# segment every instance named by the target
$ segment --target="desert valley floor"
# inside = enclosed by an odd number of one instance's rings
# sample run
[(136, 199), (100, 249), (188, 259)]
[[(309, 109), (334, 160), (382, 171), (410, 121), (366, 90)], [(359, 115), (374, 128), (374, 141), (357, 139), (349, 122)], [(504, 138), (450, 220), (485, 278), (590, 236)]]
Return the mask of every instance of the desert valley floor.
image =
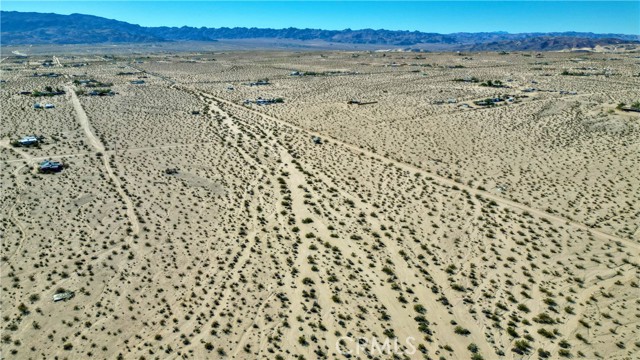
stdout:
[[(640, 112), (623, 111), (640, 98), (640, 56), (636, 53), (550, 53), (274, 52), (158, 53), (152, 54), (23, 56), (3, 50), (0, 89), (1, 309), (2, 316), (1, 359), (164, 359), (168, 358), (203, 359), (536, 359), (541, 358), (640, 359)], [(64, 163), (62, 172), (38, 173), (39, 163), (48, 159)], [(16, 146), (16, 141), (31, 134), (40, 137), (37, 146)], [(72, 293), (71, 299), (53, 302), (53, 295)], [(34, 103), (53, 104), (53, 108), (34, 109)]]

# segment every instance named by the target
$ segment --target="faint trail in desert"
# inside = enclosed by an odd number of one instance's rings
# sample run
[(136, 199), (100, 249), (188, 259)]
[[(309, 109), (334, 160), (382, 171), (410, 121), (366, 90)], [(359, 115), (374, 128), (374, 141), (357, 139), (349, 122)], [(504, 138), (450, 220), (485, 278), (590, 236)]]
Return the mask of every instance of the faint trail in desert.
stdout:
[(140, 72), (149, 75), (159, 78), (168, 82), (172, 85), (176, 84), (176, 81), (170, 78), (156, 73), (150, 72), (144, 69), (135, 66), (130, 64), (127, 65), (127, 66)]
[(13, 147), (9, 145), (9, 140), (0, 140), (0, 146), (16, 153), (22, 157), (22, 159), (8, 160), (3, 161), (4, 164), (7, 164), (17, 162), (21, 163), (24, 162), (25, 164), (21, 166), (16, 167), (16, 168), (13, 172), (14, 176), (18, 174), (22, 168), (26, 166), (30, 166), (34, 161), (41, 160), (49, 159), (47, 158), (37, 158), (30, 155), (25, 152)]
[(7, 140), (4, 140), (0, 141), (0, 147), (3, 147), (20, 155), (23, 159), (20, 159), (5, 161), (6, 163), (13, 162), (18, 162), (25, 161), (29, 163), (33, 161), (35, 158), (29, 154), (17, 148), (10, 146), (8, 138)]
[[(301, 188), (306, 182), (306, 176), (294, 167), (286, 169), (290, 174), (288, 182), (292, 193), (293, 212), (303, 217), (313, 218), (315, 224), (321, 224), (323, 220), (301, 203), (304, 193)], [(405, 311), (399, 304), (389, 300), (389, 291), (377, 282), (372, 282), (372, 291), (380, 298), (394, 318), (402, 318)], [(266, 303), (273, 294), (263, 301), (251, 323), (241, 330), (242, 335), (231, 354), (236, 357), (240, 352), (244, 343), (252, 331), (252, 327)], [(208, 97), (205, 93), (200, 95), (209, 98), (205, 100), (218, 112), (225, 113), (225, 119), (234, 133), (243, 132), (243, 127), (239, 127), (233, 123), (231, 116), (227, 114), (218, 105), (223, 102), (217, 99)], [(403, 260), (396, 257), (399, 250), (394, 244), (390, 243), (389, 255), (393, 258), (398, 267), (398, 271), (402, 273), (406, 278), (410, 278), (411, 270)], [(345, 253), (356, 253), (363, 258), (367, 256), (360, 247), (352, 247), (340, 240), (331, 244), (339, 248)], [(294, 159), (282, 144), (275, 142), (271, 145), (278, 149), (279, 158), (285, 163), (292, 163)], [(482, 330), (473, 323), (465, 321), (461, 314), (457, 313), (457, 321), (471, 329), (473, 334), (483, 334)], [(472, 339), (478, 344), (484, 352), (490, 353), (490, 344), (486, 342), (484, 338), (472, 334)], [(406, 336), (410, 336), (413, 330), (413, 325), (409, 324), (396, 329)], [(432, 297), (425, 288), (422, 288), (417, 292), (425, 302)], [(317, 301), (323, 306), (330, 307), (331, 300), (321, 295)], [(350, 194), (346, 194), (341, 191), (342, 195), (353, 200), (361, 206), (365, 206), (358, 199)], [(323, 238), (330, 238), (328, 231), (322, 227), (317, 229)], [(446, 322), (442, 319), (436, 327), (439, 331), (444, 332)], [(441, 284), (447, 284), (445, 275), (438, 275)], [(275, 137), (272, 132), (262, 127), (268, 137)], [(451, 294), (451, 289), (444, 289), (452, 299), (456, 297)], [(429, 306), (441, 307), (432, 301)], [(457, 351), (464, 351), (464, 347), (459, 347)], [(327, 179), (322, 177), (323, 181), (331, 182)], [(303, 259), (307, 256), (300, 255), (299, 258)], [(326, 295), (328, 291), (319, 292)], [(291, 297), (296, 298), (295, 293)], [(260, 351), (264, 350), (261, 345)], [(321, 283), (320, 278), (317, 283)]]
[[(15, 214), (15, 210), (20, 202), (19, 199), (19, 193), (16, 198), (14, 203), (10, 206), (4, 203), (2, 207), (3, 211), (8, 208), (8, 210), (6, 211), (13, 220), (16, 225), (20, 231), (21, 235), (20, 239), (19, 244), (16, 249), (13, 253), (12, 256), (18, 253), (22, 248), (26, 239), (26, 235), (27, 233), (23, 225)], [(20, 150), (9, 145), (9, 140), (2, 140), (0, 143), (0, 147), (3, 147), (15, 152), (24, 158), (24, 159), (17, 160), (21, 162), (24, 161), (28, 162), (26, 166), (33, 161), (34, 158), (30, 155)], [(19, 166), (13, 173), (14, 177), (18, 172), (23, 166)], [(6, 262), (2, 262), (2, 266), (8, 263)]]
[(71, 95), (71, 99), (78, 119), (80, 123), (91, 146), (94, 147), (97, 151), (101, 152), (105, 150), (104, 146), (101, 142), (95, 135), (91, 129), (88, 118), (75, 92), (71, 87), (67, 86), (66, 88), (68, 93)]
[[(12, 257), (16, 254), (18, 254), (23, 247), (25, 241), (27, 237), (27, 233), (23, 225), (18, 218), (15, 213), (16, 208), (18, 204), (18, 198), (16, 200), (9, 210), (7, 212), (13, 220), (16, 225), (20, 231), (21, 234), (18, 246), (17, 246), (15, 251), (9, 256)], [(9, 262), (3, 261), (2, 263), (3, 267)]]
[(239, 339), (238, 343), (232, 353), (232, 357), (236, 357), (242, 349), (242, 346), (245, 342), (254, 324), (256, 324), (260, 313), (264, 310), (265, 307), (275, 294), (275, 291), (271, 291), (267, 298), (262, 301), (256, 312), (256, 315), (251, 321), (245, 328), (242, 332), (243, 335)]
[(421, 173), (443, 184), (467, 190), (471, 195), (479, 195), (487, 199), (493, 200), (502, 205), (526, 211), (539, 217), (542, 217), (560, 223), (564, 223), (610, 241), (615, 241), (623, 243), (635, 249), (640, 249), (640, 245), (632, 240), (623, 238), (592, 228), (587, 225), (566, 218), (560, 215), (550, 214), (545, 211), (522, 204), (518, 202), (501, 197), (486, 191), (480, 190), (428, 171), (424, 169), (386, 157), (370, 151), (337, 139), (331, 136), (306, 129), (255, 110), (215, 96), (201, 91), (201, 95), (214, 99), (220, 103), (242, 109), (260, 116), (264, 118), (309, 134), (309, 136), (316, 136), (328, 139), (335, 143), (348, 148), (354, 151), (394, 165), (404, 170)]
[[(474, 195), (480, 195), (488, 199), (493, 200), (502, 205), (526, 211), (539, 217), (543, 217), (556, 222), (564, 223), (605, 239), (624, 243), (635, 249), (640, 249), (640, 245), (631, 239), (627, 239), (592, 228), (582, 223), (571, 220), (560, 215), (551, 214), (545, 211), (522, 204), (518, 202), (501, 197), (486, 191), (480, 190), (428, 171), (424, 169), (386, 157), (340, 140), (325, 134), (309, 130), (250, 108), (239, 105), (233, 102), (213, 95), (206, 92), (195, 90), (203, 96), (217, 101), (222, 104), (233, 106), (255, 114), (264, 118), (309, 134), (311, 136), (317, 136), (330, 139), (333, 142), (339, 144), (352, 150), (383, 161), (393, 164), (402, 169), (415, 172), (419, 172), (432, 178), (441, 183), (462, 188)], [(181, 86), (174, 81), (160, 75), (151, 73), (146, 73), (170, 82), (172, 87), (186, 91), (194, 91), (192, 89)], [(141, 71), (141, 70), (130, 65), (134, 69)]]
[[(109, 162), (110, 156), (102, 156), (102, 157), (105, 168), (108, 175), (113, 182), (119, 195), (125, 202), (127, 210), (127, 215), (131, 224), (132, 232), (134, 234), (138, 234), (140, 227), (137, 216), (135, 213), (133, 203), (124, 190), (119, 178), (115, 174)], [(70, 95), (78, 119), (83, 128), (89, 143), (99, 152), (103, 152), (105, 148), (101, 141), (96, 137), (92, 130), (87, 116), (73, 88), (67, 86), (66, 88)]]
[[(208, 144), (217, 143), (217, 141), (212, 141), (210, 142), (204, 142), (184, 143), (154, 146), (135, 147), (117, 150), (106, 150), (102, 153), (105, 155), (112, 155), (126, 153), (131, 153), (156, 150), (179, 148), (201, 146), (204, 144)], [(13, 163), (26, 162), (24, 161), (30, 162), (49, 159), (56, 159), (72, 157), (89, 156), (96, 154), (93, 152), (87, 152), (81, 153), (58, 154), (45, 156), (33, 157), (28, 154), (24, 153), (25, 159), (0, 160), (0, 163), (9, 164)], [(21, 154), (21, 152), (15, 151)]]

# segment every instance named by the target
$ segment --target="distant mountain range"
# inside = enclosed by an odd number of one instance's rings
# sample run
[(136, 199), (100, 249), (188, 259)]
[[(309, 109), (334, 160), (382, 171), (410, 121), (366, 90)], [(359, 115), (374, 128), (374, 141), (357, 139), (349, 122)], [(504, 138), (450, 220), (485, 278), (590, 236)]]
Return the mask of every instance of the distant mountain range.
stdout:
[(64, 15), (44, 13), (0, 11), (0, 44), (5, 45), (38, 44), (86, 44), (109, 43), (142, 43), (188, 41), (209, 41), (247, 39), (310, 40), (320, 40), (332, 43), (378, 45), (382, 47), (407, 47), (428, 49), (432, 45), (443, 45), (451, 49), (480, 51), (493, 50), (523, 50), (536, 51), (569, 49), (632, 43), (640, 43), (640, 35), (610, 34), (599, 34), (579, 32), (544, 33), (527, 33), (511, 34), (504, 32), (466, 33), (442, 34), (413, 31), (400, 31), (365, 29), (359, 30), (328, 30), (291, 28), (283, 29), (236, 28), (154, 27), (145, 27), (96, 16), (79, 14)]

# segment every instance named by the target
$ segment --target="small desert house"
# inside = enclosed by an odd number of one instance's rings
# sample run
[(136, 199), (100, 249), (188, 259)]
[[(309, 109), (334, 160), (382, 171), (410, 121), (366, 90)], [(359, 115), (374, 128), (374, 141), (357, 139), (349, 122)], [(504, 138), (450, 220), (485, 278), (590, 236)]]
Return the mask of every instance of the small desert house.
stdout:
[(66, 292), (57, 293), (53, 295), (53, 301), (56, 302), (65, 300), (63, 301), (65, 301), (74, 297), (75, 296), (74, 292), (70, 291), (64, 291)]
[(64, 167), (63, 163), (55, 161), (50, 160), (46, 160), (39, 164), (38, 172), (43, 173), (51, 173), (58, 172), (62, 171)]
[(20, 146), (30, 146), (38, 143), (40, 140), (38, 137), (34, 136), (26, 136), (18, 140), (18, 142)]

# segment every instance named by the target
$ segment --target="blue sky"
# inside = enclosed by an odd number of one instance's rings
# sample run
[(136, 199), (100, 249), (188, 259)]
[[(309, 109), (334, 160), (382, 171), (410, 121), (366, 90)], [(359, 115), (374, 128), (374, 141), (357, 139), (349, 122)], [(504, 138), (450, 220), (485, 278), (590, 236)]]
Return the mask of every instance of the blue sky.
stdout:
[(147, 26), (261, 27), (282, 28), (288, 27), (334, 29), (359, 29), (366, 28), (450, 33), (456, 32), (506, 31), (511, 33), (524, 32), (576, 31), (612, 33), (640, 34), (640, 1), (477, 1), (339, 1), (256, 1), (252, 2), (238, 1), (74, 1), (1, 1), (2, 10), (49, 12), (62, 14), (79, 13), (95, 15)]

